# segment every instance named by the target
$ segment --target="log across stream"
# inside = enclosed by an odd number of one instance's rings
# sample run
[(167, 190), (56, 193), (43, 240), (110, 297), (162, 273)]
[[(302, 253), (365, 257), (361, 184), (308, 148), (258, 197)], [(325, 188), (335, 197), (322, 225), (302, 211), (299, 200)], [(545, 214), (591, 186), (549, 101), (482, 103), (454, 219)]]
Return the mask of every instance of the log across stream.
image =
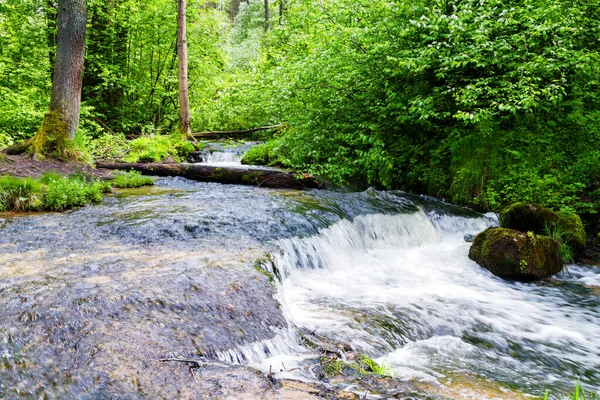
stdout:
[(133, 163), (111, 162), (98, 162), (96, 167), (105, 169), (118, 170), (135, 170), (145, 175), (166, 176), (178, 176), (201, 182), (213, 182), (229, 184), (237, 184), (277, 188), (292, 188), (296, 189), (311, 188), (319, 188), (323, 185), (315, 178), (311, 176), (304, 176), (298, 177), (293, 173), (275, 169), (243, 167), (218, 166), (182, 163)]

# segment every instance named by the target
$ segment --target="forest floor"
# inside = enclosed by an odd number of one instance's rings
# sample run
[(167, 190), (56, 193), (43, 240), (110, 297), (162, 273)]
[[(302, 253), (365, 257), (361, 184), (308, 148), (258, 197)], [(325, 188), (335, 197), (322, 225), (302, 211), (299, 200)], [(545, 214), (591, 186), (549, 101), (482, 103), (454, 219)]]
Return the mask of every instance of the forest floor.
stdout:
[(0, 161), (0, 176), (5, 175), (11, 175), (17, 177), (31, 177), (35, 178), (39, 177), (44, 173), (48, 171), (55, 171), (62, 175), (68, 175), (80, 172), (103, 179), (109, 179), (113, 177), (114, 172), (106, 169), (94, 168), (87, 164), (81, 163), (58, 161), (60, 160), (46, 159), (39, 161), (35, 160), (28, 156), (18, 155), (3, 155), (7, 159)]

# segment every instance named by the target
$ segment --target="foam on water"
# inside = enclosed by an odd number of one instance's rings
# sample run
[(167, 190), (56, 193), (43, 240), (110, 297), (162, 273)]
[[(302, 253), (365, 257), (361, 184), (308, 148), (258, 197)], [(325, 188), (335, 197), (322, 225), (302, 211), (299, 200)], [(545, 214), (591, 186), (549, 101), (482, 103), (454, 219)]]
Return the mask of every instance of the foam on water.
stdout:
[(241, 159), (240, 155), (235, 152), (224, 152), (216, 151), (214, 152), (207, 152), (207, 154), (203, 155), (203, 160), (202, 164), (212, 165), (231, 166), (241, 166)]
[[(357, 350), (392, 364), (399, 378), (433, 382), (453, 371), (470, 371), (482, 377), (538, 393), (548, 382), (568, 389), (577, 377), (591, 388), (600, 390), (600, 299), (594, 295), (573, 293), (561, 285), (511, 283), (495, 277), (468, 258), (469, 244), (462, 239), (465, 234), (475, 234), (497, 223), (494, 217), (466, 218), (423, 210), (415, 213), (393, 215), (375, 214), (358, 216), (351, 221), (343, 220), (311, 237), (286, 239), (279, 242), (281, 253), (275, 255), (274, 261), (282, 275), (278, 294), (291, 329), (276, 340), (285, 342), (263, 352), (241, 348), (245, 362), (267, 370), (283, 362), (289, 369), (301, 363), (303, 351), (298, 349), (293, 327), (304, 327), (330, 337), (350, 343)], [(571, 275), (559, 278), (569, 283), (599, 286), (600, 269), (571, 266)]]

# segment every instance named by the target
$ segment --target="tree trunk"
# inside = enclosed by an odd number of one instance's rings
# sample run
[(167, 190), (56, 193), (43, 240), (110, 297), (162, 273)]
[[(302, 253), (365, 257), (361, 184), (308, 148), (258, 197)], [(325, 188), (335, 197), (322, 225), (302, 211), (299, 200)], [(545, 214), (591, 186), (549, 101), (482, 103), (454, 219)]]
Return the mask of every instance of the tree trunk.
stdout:
[(295, 173), (290, 173), (271, 169), (228, 167), (221, 167), (195, 164), (161, 163), (116, 163), (99, 161), (96, 165), (97, 168), (116, 170), (135, 170), (145, 175), (164, 176), (180, 176), (188, 179), (205, 182), (215, 182), (227, 184), (235, 184), (259, 186), (277, 188), (290, 188), (301, 189), (322, 187), (322, 183), (311, 176), (296, 177)]
[(179, 67), (179, 92), (180, 114), (180, 130), (187, 135), (191, 134), (191, 122), (189, 98), (188, 71), (187, 48), (186, 15), (186, 0), (178, 0), (178, 45)]
[(268, 31), (269, 27), (270, 16), (269, 15), (269, 2), (268, 0), (264, 0), (265, 8), (265, 31)]
[(279, 5), (279, 25), (282, 25), (283, 23), (283, 18), (285, 6), (285, 2), (284, 0), (280, 0)]
[(86, 0), (58, 0), (58, 20), (56, 58), (54, 69), (51, 99), (49, 109), (45, 116), (43, 124), (27, 147), (32, 151), (35, 157), (46, 154), (60, 158), (74, 158), (78, 157), (69, 150), (69, 143), (74, 139), (79, 122), (86, 30)]

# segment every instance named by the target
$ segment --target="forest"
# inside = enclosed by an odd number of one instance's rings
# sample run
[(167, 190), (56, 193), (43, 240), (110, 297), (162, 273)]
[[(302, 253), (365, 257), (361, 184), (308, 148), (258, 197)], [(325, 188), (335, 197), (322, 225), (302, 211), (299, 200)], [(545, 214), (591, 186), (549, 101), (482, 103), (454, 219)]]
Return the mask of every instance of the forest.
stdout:
[[(442, 197), (454, 202), (494, 211), (514, 201), (529, 201), (553, 208), (595, 214), (600, 193), (597, 186), (600, 151), (598, 144), (598, 27), (599, 13), (596, 1), (570, 2), (543, 0), (515, 2), (495, 1), (385, 1), (271, 2), (267, 22), (263, 1), (216, 3), (194, 0), (188, 4), (189, 83), (193, 131), (237, 130), (282, 123), (264, 150), (270, 162), (328, 178), (337, 184), (356, 182), (386, 188), (401, 188)], [(106, 143), (122, 146), (126, 137), (169, 135), (178, 127), (177, 44), (177, 4), (173, 1), (117, 1), (88, 1), (87, 32), (80, 126), (75, 140), (92, 154)], [(56, 28), (56, 4), (52, 1), (5, 1), (0, 4), (0, 144), (7, 146), (32, 137), (39, 128), (50, 99)]]
[[(541, 263), (555, 274), (578, 260), (600, 259), (600, 0), (108, 0), (0, 0), (0, 176), (0, 216), (0, 228), (24, 236), (23, 243), (37, 243), (24, 225), (5, 223), (1, 212), (62, 211), (90, 203), (123, 202), (129, 213), (113, 220), (99, 210), (96, 216), (113, 222), (98, 222), (93, 235), (113, 235), (139, 249), (156, 242), (157, 248), (174, 251), (168, 240), (199, 240), (208, 232), (230, 242), (241, 231), (245, 240), (225, 248), (255, 259), (254, 247), (270, 254), (255, 262), (258, 276), (284, 287), (285, 276), (298, 277), (301, 265), (306, 270), (322, 269), (358, 244), (348, 232), (357, 230), (366, 249), (389, 234), (394, 245), (408, 246), (399, 231), (426, 248), (428, 235), (446, 240), (473, 241), (468, 257), (501, 278), (525, 282), (542, 279)], [(599, 389), (597, 339), (581, 344), (577, 339), (599, 333), (582, 310), (598, 307), (597, 266), (588, 268), (572, 267), (574, 273), (543, 295), (528, 287), (519, 295), (494, 281), (488, 285), (507, 298), (508, 312), (520, 313), (519, 301), (534, 301), (540, 318), (553, 318), (541, 304), (584, 304), (571, 312), (584, 328), (565, 339), (535, 339), (524, 333), (516, 339), (497, 339), (479, 313), (504, 321), (503, 338), (518, 331), (501, 311), (484, 308), (473, 311), (474, 331), (440, 323), (421, 329), (410, 324), (425, 319), (418, 310), (408, 316), (377, 307), (359, 317), (361, 306), (340, 301), (350, 317), (334, 315), (332, 322), (350, 318), (363, 329), (315, 324), (305, 314), (288, 321), (298, 342), (320, 349), (345, 346), (343, 340), (359, 336), (363, 347), (350, 357), (321, 353), (318, 377), (345, 376), (348, 368), (365, 380), (372, 375), (392, 377), (399, 346), (446, 332), (477, 348), (499, 348), (509, 356), (538, 368), (533, 376), (510, 376), (511, 367), (469, 366), (479, 381), (461, 376), (454, 380), (465, 386), (483, 387), (488, 378), (508, 389), (552, 399), (552, 391), (572, 394), (572, 378), (577, 378), (574, 400), (590, 400)], [(160, 203), (169, 195), (189, 196), (190, 184), (174, 180), (156, 181), (141, 174), (290, 189), (272, 202), (268, 194), (205, 186), (216, 197), (200, 198), (222, 214), (188, 218), (189, 202)], [(208, 345), (195, 347), (202, 361), (163, 355), (161, 361), (183, 362), (193, 374), (214, 361), (251, 364), (273, 377), (269, 361), (238, 349), (243, 343), (222, 324), (229, 354)], [(527, 249), (517, 259), (518, 277), (497, 269), (483, 240), (506, 240), (488, 229), (497, 225), (519, 231), (510, 239)], [(271, 356), (281, 349), (251, 320), (247, 328)], [(232, 193), (259, 201), (261, 206), (240, 202), (237, 217), (222, 208), (221, 199), (236, 203)], [(155, 215), (126, 196), (162, 196)], [(288, 289), (288, 297), (308, 308), (328, 301)], [(225, 164), (205, 162), (234, 154), (251, 167), (241, 172)], [(270, 328), (279, 324), (270, 302), (256, 299), (254, 288), (244, 295), (268, 312)], [(79, 225), (95, 220), (83, 210), (66, 229), (86, 238)], [(98, 389), (83, 376), (59, 396), (77, 396), (79, 388)], [(126, 395), (130, 391), (99, 374), (108, 394)], [(269, 215), (250, 233), (245, 230), (260, 218), (252, 214), (254, 206)], [(561, 384), (545, 392), (539, 379), (545, 374)], [(297, 189), (330, 188), (332, 194), (296, 194)], [(156, 382), (135, 381), (154, 395), (162, 393)], [(425, 222), (405, 215), (410, 209), (428, 221), (418, 232), (410, 229)], [(445, 365), (419, 368), (444, 374), (453, 368)], [(549, 348), (548, 353), (525, 354), (527, 346)], [(386, 225), (376, 217), (379, 213), (401, 218)], [(131, 193), (129, 188), (156, 183), (159, 187)], [(369, 306), (388, 303), (369, 292)], [(569, 329), (558, 317), (556, 337)], [(587, 363), (568, 355), (568, 349), (589, 358)], [(315, 237), (314, 242), (285, 242), (291, 238)], [(61, 169), (71, 171), (75, 164), (82, 172), (62, 177)], [(349, 221), (344, 234), (334, 230), (342, 221)], [(204, 305), (188, 311), (212, 310), (222, 306)], [(179, 267), (172, 266), (173, 282), (181, 277)], [(155, 298), (149, 308), (169, 308)], [(277, 240), (281, 256), (266, 244)], [(438, 304), (427, 315), (437, 322)], [(19, 173), (20, 162), (36, 171)], [(0, 240), (0, 263), (18, 258), (2, 258), (4, 247)], [(388, 283), (361, 289), (377, 292)], [(42, 337), (24, 329), (23, 338)], [(307, 292), (319, 292), (319, 278)], [(348, 277), (348, 288), (363, 278)], [(4, 377), (17, 388), (19, 378)], [(4, 330), (0, 324), (0, 361)], [(423, 304), (438, 295), (434, 288)], [(141, 238), (144, 229), (157, 235)]]

